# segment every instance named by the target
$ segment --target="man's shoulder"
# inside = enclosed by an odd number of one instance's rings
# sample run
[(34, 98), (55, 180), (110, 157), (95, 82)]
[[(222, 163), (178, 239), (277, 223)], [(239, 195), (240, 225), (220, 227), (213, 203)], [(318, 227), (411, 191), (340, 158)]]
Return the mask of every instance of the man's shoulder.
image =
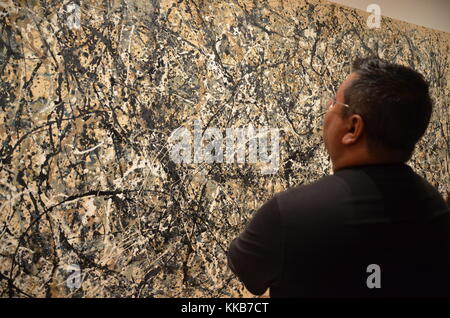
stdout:
[(303, 184), (295, 186), (278, 193), (275, 195), (280, 209), (287, 208), (300, 205), (307, 206), (313, 205), (332, 204), (332, 202), (349, 194), (349, 190), (346, 184), (342, 179), (335, 175), (328, 175), (308, 184)]
[(287, 189), (281, 192), (277, 193), (278, 198), (290, 197), (290, 196), (298, 194), (304, 194), (317, 191), (321, 191), (325, 189), (338, 189), (342, 186), (345, 186), (345, 183), (338, 176), (334, 175), (328, 175), (310, 183), (304, 184), (300, 184)]

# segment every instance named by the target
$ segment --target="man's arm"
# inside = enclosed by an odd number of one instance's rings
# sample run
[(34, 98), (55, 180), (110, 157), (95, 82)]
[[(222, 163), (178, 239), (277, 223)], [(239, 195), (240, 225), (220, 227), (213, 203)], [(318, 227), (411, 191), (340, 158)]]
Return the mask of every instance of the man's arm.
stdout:
[(235, 239), (231, 242), (228, 253), (228, 263), (230, 268), (240, 279), (251, 293), (261, 296), (282, 271), (282, 262), (284, 255), (283, 247), (284, 241), (281, 220), (276, 197), (274, 197), (265, 203), (256, 213), (243, 232)]

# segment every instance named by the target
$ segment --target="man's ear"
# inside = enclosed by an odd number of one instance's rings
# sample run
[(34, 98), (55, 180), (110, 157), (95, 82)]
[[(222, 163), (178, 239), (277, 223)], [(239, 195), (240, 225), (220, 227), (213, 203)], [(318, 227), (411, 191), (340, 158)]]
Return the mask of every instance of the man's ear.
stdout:
[(357, 114), (354, 114), (350, 116), (345, 120), (346, 131), (347, 130), (341, 140), (343, 144), (348, 145), (356, 143), (361, 137), (363, 133), (364, 129), (364, 122), (361, 116)]

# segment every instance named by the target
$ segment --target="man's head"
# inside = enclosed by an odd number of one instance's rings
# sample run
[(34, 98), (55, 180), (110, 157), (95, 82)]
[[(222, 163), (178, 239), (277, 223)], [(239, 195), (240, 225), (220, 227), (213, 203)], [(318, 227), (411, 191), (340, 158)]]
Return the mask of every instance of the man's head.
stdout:
[(336, 103), (331, 106), (325, 115), (323, 133), (325, 145), (333, 163), (333, 169), (337, 170), (346, 166), (367, 164), (405, 162), (410, 159), (416, 144), (427, 128), (432, 113), (432, 102), (429, 95), (428, 86), (422, 75), (407, 67), (374, 58), (355, 60), (352, 72), (340, 86), (335, 97)]

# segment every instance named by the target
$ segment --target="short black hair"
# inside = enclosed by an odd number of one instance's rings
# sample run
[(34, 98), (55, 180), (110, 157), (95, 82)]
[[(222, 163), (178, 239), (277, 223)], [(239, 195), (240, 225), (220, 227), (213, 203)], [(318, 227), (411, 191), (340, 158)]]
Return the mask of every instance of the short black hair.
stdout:
[(429, 86), (422, 75), (409, 67), (391, 63), (377, 58), (365, 58), (355, 60), (352, 67), (352, 72), (356, 72), (357, 76), (344, 91), (345, 103), (351, 105), (350, 109), (344, 109), (343, 116), (347, 116), (353, 113), (360, 114), (364, 121), (369, 150), (373, 152), (384, 151), (388, 154), (394, 154), (405, 162), (411, 158), (415, 145), (424, 134), (429, 123), (432, 111), (433, 103), (429, 93)]

